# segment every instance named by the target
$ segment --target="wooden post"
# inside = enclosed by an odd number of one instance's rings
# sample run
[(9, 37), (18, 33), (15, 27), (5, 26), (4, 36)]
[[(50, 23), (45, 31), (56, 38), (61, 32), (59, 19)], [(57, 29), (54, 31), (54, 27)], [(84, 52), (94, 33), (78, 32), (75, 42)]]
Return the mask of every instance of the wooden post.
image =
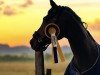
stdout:
[(35, 75), (45, 75), (44, 64), (44, 56), (43, 52), (35, 52)]
[(46, 75), (51, 75), (51, 69), (47, 69), (46, 71)]

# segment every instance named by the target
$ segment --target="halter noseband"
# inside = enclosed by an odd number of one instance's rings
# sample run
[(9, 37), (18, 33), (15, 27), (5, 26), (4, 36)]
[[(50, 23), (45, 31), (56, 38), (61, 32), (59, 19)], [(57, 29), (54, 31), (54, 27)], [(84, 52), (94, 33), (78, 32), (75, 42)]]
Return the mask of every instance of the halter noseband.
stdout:
[(47, 48), (49, 44), (47, 43), (46, 45), (45, 43), (47, 39), (41, 35), (37, 30), (33, 35), (33, 40), (34, 38), (37, 44), (37, 46), (32, 48), (34, 48), (34, 50), (38, 51), (37, 48), (42, 51), (46, 49)]

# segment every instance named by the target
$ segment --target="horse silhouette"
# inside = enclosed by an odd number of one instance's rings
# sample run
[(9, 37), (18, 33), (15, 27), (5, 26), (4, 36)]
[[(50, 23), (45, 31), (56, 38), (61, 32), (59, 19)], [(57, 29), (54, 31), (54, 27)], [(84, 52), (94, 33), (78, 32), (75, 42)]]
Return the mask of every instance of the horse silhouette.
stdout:
[(58, 40), (62, 39), (64, 37), (68, 39), (69, 43), (73, 53), (73, 58), (71, 62), (69, 64), (66, 70), (64, 75), (100, 75), (100, 51), (99, 53), (100, 48), (99, 44), (95, 41), (89, 32), (84, 25), (83, 22), (79, 16), (70, 8), (66, 6), (59, 6), (52, 0), (50, 0), (51, 8), (48, 12), (47, 17), (46, 15), (43, 19), (43, 22), (40, 28), (33, 34), (33, 38), (30, 41), (31, 47), (36, 51), (42, 51), (46, 50), (46, 49), (51, 42), (49, 38), (46, 36), (44, 31), (46, 26), (51, 23), (52, 23), (56, 24), (59, 28), (60, 29), (60, 33), (57, 37)]

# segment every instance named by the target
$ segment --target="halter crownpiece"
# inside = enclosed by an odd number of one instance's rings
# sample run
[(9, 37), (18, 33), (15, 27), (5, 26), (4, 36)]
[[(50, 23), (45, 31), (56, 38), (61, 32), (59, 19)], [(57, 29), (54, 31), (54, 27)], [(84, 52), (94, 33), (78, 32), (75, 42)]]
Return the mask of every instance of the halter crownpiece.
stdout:
[(59, 28), (56, 24), (52, 23), (48, 24), (45, 28), (45, 34), (47, 37), (51, 39), (52, 47), (53, 51), (52, 49), (53, 53), (54, 61), (56, 63), (58, 63), (58, 59), (57, 52), (58, 51), (61, 61), (65, 61), (64, 56), (61, 50), (61, 48), (58, 42), (57, 37), (60, 33), (60, 29)]

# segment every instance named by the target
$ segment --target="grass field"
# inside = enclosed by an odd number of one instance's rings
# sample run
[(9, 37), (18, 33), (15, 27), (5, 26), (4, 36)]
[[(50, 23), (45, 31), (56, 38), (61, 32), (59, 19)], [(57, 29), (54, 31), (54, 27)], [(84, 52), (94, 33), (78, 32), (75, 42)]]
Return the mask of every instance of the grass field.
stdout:
[[(15, 56), (11, 56), (5, 55), (7, 56), (0, 56), (0, 75), (35, 75), (35, 62), (33, 56), (32, 58), (28, 57), (20, 56), (22, 57)], [(55, 64), (53, 63), (50, 55), (46, 54), (45, 57), (45, 70), (48, 69), (52, 69), (52, 75), (64, 75), (64, 73), (69, 62), (72, 57), (72, 55), (71, 54), (67, 54), (65, 55), (66, 59), (66, 61), (64, 62), (60, 62), (60, 60), (58, 64)]]
[[(0, 75), (35, 75), (35, 66), (34, 62), (30, 61), (32, 62), (0, 62)], [(63, 75), (64, 72), (66, 67), (67, 67), (68, 62), (67, 61), (62, 63), (54, 64), (49, 61), (50, 62), (45, 62), (45, 69), (50, 68), (52, 69), (52, 75)]]

